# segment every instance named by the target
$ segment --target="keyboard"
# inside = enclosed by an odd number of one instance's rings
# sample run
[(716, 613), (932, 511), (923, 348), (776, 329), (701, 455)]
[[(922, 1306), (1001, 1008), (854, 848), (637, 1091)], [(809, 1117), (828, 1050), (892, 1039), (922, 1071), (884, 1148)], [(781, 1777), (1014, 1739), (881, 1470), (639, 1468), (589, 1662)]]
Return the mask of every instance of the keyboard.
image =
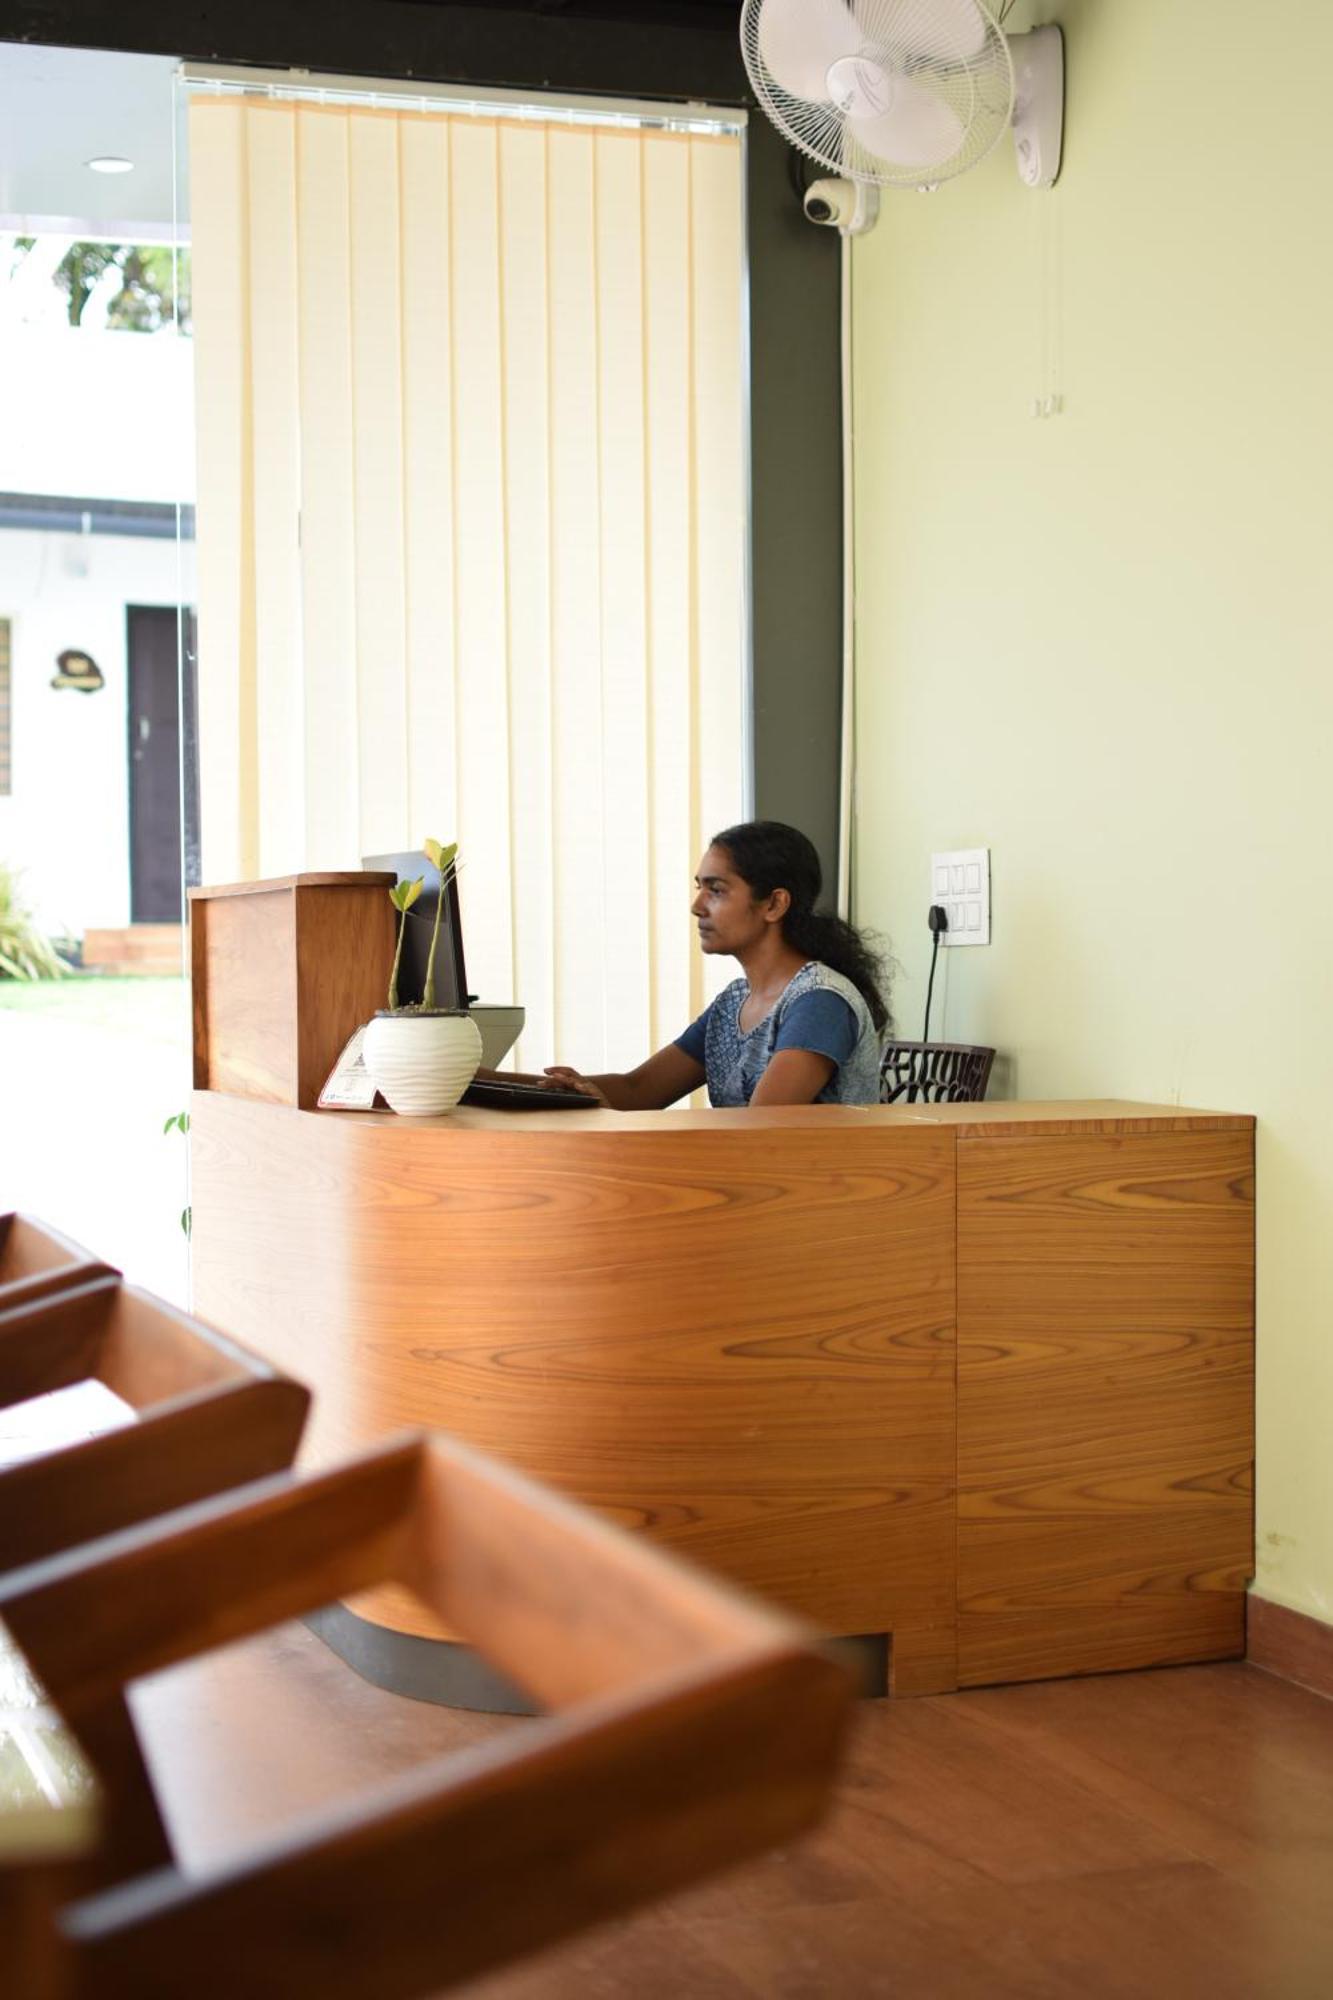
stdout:
[(461, 1098), (462, 1105), (483, 1108), (548, 1111), (598, 1108), (597, 1100), (577, 1091), (560, 1088), (548, 1088), (539, 1084), (515, 1080), (479, 1080), (472, 1082)]

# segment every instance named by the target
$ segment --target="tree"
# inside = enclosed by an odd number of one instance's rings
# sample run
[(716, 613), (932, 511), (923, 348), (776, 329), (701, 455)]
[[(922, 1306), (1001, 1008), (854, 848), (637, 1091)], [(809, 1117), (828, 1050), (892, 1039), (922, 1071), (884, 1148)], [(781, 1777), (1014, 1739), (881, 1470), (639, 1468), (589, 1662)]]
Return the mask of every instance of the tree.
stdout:
[(170, 246), (114, 244), (82, 241), (73, 244), (55, 273), (55, 282), (67, 297), (69, 324), (79, 326), (90, 296), (109, 271), (116, 272), (121, 282), (108, 307), (106, 323), (109, 329), (154, 332), (176, 320), (184, 333), (191, 328), (189, 250), (174, 251)]

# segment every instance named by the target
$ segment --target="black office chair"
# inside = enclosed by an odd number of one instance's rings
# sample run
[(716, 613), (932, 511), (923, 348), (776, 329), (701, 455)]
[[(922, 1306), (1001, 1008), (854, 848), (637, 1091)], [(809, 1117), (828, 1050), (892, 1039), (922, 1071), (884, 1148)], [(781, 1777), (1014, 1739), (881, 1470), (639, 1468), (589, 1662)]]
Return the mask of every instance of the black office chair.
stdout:
[(893, 1040), (884, 1045), (880, 1069), (880, 1102), (979, 1102), (984, 1100), (996, 1051), (990, 1047), (930, 1042)]

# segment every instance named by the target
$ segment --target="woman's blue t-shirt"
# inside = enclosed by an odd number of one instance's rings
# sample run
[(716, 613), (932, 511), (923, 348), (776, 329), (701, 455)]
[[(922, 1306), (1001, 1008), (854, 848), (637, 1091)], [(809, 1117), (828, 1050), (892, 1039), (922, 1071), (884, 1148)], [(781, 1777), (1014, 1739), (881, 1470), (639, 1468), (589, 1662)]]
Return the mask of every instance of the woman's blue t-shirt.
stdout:
[(805, 1049), (827, 1057), (836, 1067), (815, 1102), (875, 1103), (879, 1095), (879, 1040), (868, 1007), (856, 986), (820, 961), (810, 961), (795, 974), (770, 1013), (749, 1032), (740, 1030), (739, 1015), (750, 991), (743, 976), (730, 983), (674, 1044), (705, 1067), (710, 1103), (716, 1107), (746, 1106), (774, 1054), (785, 1048)]

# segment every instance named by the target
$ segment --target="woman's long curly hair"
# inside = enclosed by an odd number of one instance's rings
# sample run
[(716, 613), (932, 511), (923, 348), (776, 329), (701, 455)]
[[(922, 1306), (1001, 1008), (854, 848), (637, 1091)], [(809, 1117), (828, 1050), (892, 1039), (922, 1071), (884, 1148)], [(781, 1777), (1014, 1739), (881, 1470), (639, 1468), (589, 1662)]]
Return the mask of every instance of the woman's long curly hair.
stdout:
[(756, 901), (762, 901), (779, 888), (786, 889), (792, 901), (782, 921), (783, 937), (794, 949), (848, 978), (865, 1000), (877, 1032), (882, 1034), (891, 1022), (884, 986), (888, 983), (885, 960), (865, 935), (835, 915), (815, 908), (822, 889), (822, 870), (815, 846), (802, 832), (784, 823), (762, 820), (739, 824), (716, 834), (712, 844), (726, 851), (740, 877), (748, 884)]

